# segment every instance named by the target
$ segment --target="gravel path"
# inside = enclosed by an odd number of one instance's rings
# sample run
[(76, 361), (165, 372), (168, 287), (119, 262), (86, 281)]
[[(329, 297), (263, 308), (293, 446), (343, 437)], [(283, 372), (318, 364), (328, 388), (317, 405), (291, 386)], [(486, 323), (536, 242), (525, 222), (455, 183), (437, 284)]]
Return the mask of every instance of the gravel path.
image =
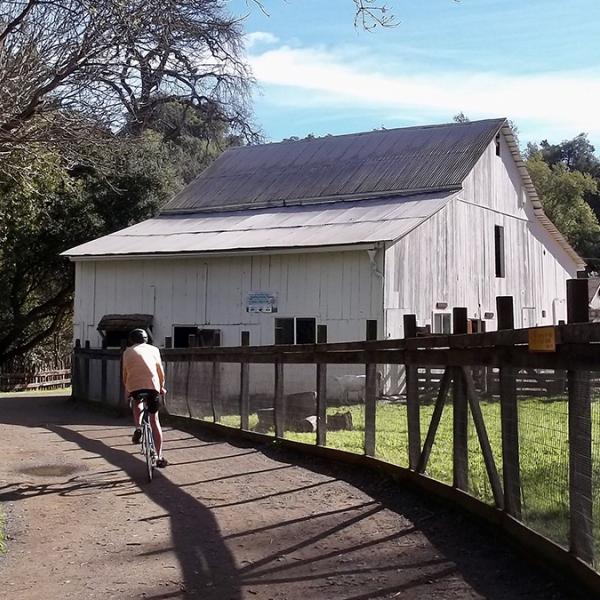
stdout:
[(281, 451), (231, 444), (207, 435), (199, 437), (167, 427), (165, 452), (172, 464), (147, 485), (142, 458), (130, 442), (131, 428), (126, 421), (99, 414), (58, 397), (0, 398), (1, 443), (0, 496), (7, 523), (7, 552), (0, 560), (0, 595), (13, 600), (68, 598), (80, 600), (200, 598), (204, 600), (303, 600), (309, 599), (356, 600), (383, 598), (420, 599), (563, 600), (580, 596), (557, 585), (495, 538), (492, 532), (462, 515), (361, 470), (337, 467)]

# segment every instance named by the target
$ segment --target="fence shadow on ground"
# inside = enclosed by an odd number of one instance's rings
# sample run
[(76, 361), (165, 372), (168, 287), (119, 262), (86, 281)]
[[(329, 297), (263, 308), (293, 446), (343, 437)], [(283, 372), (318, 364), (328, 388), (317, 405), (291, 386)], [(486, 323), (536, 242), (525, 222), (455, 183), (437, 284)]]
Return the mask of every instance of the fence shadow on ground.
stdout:
[[(342, 510), (332, 510), (324, 503), (313, 514), (291, 519), (284, 514), (273, 523), (223, 536), (211, 511), (219, 506), (208, 507), (164, 476), (156, 478), (151, 485), (142, 484), (143, 474), (139, 459), (128, 452), (107, 444), (106, 440), (114, 437), (115, 420), (63, 401), (33, 398), (26, 402), (3, 400), (0, 422), (44, 428), (62, 439), (104, 459), (114, 467), (103, 471), (105, 478), (84, 482), (69, 476), (52, 485), (24, 485), (0, 490), (0, 500), (16, 501), (23, 497), (44, 494), (96, 493), (104, 489), (122, 488), (122, 495), (143, 492), (164, 511), (163, 517), (171, 520), (173, 548), (181, 565), (187, 593), (206, 600), (241, 599), (245, 586), (272, 586), (276, 589), (294, 582), (305, 584), (349, 577), (357, 580), (380, 578), (376, 594), (356, 584), (356, 593), (347, 595), (344, 600), (364, 600), (437, 584), (452, 586), (457, 577), (465, 579), (478, 594), (491, 600), (509, 598), (516, 586), (526, 598), (577, 598), (571, 590), (564, 597), (542, 574), (537, 574), (505, 545), (498, 541), (496, 532), (433, 500), (403, 488), (393, 481), (362, 468), (335, 464), (271, 445), (256, 448), (245, 442), (232, 442), (233, 452), (227, 451), (227, 456), (239, 456), (242, 461), (247, 454), (262, 453), (279, 464), (272, 468), (241, 473), (251, 490), (255, 481), (265, 473), (298, 466), (328, 478), (328, 482), (344, 481), (368, 495), (368, 501), (358, 499)], [(356, 545), (342, 534), (385, 511), (392, 511), (406, 518), (406, 527), (393, 531), (382, 531)], [(415, 544), (409, 552), (391, 553), (384, 562), (364, 565), (355, 556), (393, 542), (399, 549), (414, 536), (423, 533), (436, 551), (434, 555)], [(272, 536), (278, 536), (285, 547), (270, 551), (267, 543), (262, 559), (237, 566), (227, 544), (242, 540), (247, 547), (263, 544)], [(191, 550), (200, 544), (209, 566), (208, 572), (221, 574), (217, 582), (199, 568), (197, 554)], [(276, 492), (272, 494), (255, 494), (248, 500), (233, 499), (219, 507), (247, 504), (278, 497)], [(106, 425), (107, 439), (95, 440), (85, 436), (87, 425)], [(195, 432), (194, 437), (206, 447), (224, 442), (216, 434)], [(327, 548), (322, 543), (340, 534), (342, 544)], [(209, 478), (196, 483), (208, 483), (222, 478)], [(281, 561), (282, 555), (295, 557), (292, 561)], [(296, 492), (319, 486), (308, 484)]]
[[(118, 481), (125, 491), (135, 486), (124, 486), (128, 480), (139, 485), (143, 492), (169, 515), (184, 514), (186, 520), (171, 518), (171, 527), (174, 549), (181, 567), (187, 593), (209, 600), (241, 600), (240, 578), (232, 556), (225, 544), (214, 516), (204, 505), (174, 484), (166, 477), (157, 477), (151, 485), (143, 484), (145, 475), (138, 458), (128, 452), (111, 447), (102, 441), (92, 439), (70, 427), (80, 425), (115, 425), (115, 420), (83, 410), (70, 403), (62, 402), (58, 405), (46, 398), (3, 399), (0, 423), (38, 427), (44, 427), (64, 440), (75, 444), (83, 450), (101, 457), (127, 477)], [(96, 492), (116, 482), (83, 484), (69, 478), (50, 485), (18, 486), (11, 491), (0, 492), (0, 501), (16, 501), (26, 496), (48, 494), (63, 495), (80, 491)], [(206, 569), (199, 568), (197, 554), (189, 550), (201, 544), (202, 555), (207, 562)]]

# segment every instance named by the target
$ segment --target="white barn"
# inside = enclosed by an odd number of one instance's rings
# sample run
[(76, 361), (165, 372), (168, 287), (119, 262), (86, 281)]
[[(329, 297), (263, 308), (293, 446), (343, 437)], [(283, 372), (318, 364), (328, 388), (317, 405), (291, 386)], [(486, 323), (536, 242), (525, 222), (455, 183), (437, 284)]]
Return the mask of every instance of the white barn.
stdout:
[(402, 337), (402, 315), (416, 313), (419, 326), (429, 326), (434, 333), (450, 330), (452, 306), (466, 306), (474, 328), (496, 329), (495, 298), (499, 295), (514, 295), (516, 325), (524, 327), (555, 323), (566, 318), (565, 282), (586, 266), (544, 214), (505, 118), (473, 122), (395, 129), (229, 149), (168, 204), (157, 217), (66, 251), (76, 269), (74, 337), (95, 347), (110, 344), (137, 319), (149, 325), (157, 346), (187, 346), (190, 334), (196, 334), (200, 344), (240, 345), (241, 332), (249, 332), (251, 345), (315, 342), (318, 325), (326, 325), (329, 342), (364, 340), (369, 326), (379, 339)]

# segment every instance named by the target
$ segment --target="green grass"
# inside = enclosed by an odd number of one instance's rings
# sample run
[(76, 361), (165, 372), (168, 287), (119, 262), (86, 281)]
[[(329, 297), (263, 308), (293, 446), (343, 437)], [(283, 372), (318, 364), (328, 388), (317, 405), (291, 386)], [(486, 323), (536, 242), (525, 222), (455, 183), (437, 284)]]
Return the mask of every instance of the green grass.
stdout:
[[(568, 418), (566, 398), (552, 398), (548, 399), (526, 398), (519, 401), (519, 440), (522, 486), (523, 520), (530, 527), (562, 545), (568, 545)], [(406, 405), (379, 402), (377, 407), (376, 436), (376, 456), (384, 461), (408, 467)], [(453, 426), (451, 405), (446, 404), (426, 472), (429, 476), (452, 486)], [(469, 416), (469, 493), (486, 503), (493, 504), (493, 497), (473, 421)], [(363, 453), (364, 441), (364, 405), (355, 405), (346, 407), (328, 408), (328, 414), (351, 411), (353, 423), (353, 431), (328, 431), (327, 446), (351, 452)], [(595, 538), (600, 552), (600, 402), (593, 402), (593, 469)], [(502, 478), (502, 451), (500, 409), (500, 402), (482, 401), (481, 407), (497, 469)], [(423, 405), (421, 409), (421, 436), (425, 439), (434, 405)], [(286, 432), (287, 439), (310, 444), (315, 444), (315, 434)], [(222, 423), (239, 427), (239, 417), (223, 417)], [(250, 415), (250, 429), (256, 425), (256, 415)]]
[(58, 394), (71, 395), (71, 387), (67, 387), (65, 388), (57, 388), (49, 389), (17, 391), (4, 392), (0, 392), (0, 398), (5, 397), (34, 396), (41, 396), (46, 395), (50, 393), (54, 394)]

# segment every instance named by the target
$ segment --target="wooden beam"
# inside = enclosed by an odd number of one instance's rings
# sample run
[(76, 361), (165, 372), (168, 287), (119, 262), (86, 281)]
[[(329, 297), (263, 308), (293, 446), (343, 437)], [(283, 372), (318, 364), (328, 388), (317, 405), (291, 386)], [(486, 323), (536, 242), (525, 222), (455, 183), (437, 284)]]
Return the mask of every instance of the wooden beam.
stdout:
[(516, 518), (520, 519), (522, 511), (521, 500), (521, 487), (518, 410), (516, 383), (516, 370), (511, 367), (500, 367), (499, 375), (500, 384), (501, 419), (502, 441), (504, 500), (504, 508), (508, 513)]
[[(240, 420), (240, 427), (245, 430), (249, 430), (249, 363), (240, 363), (240, 396), (239, 400)], [(249, 331), (241, 331), (241, 346), (244, 347), (249, 345), (250, 341)]]
[(451, 383), (451, 369), (447, 368), (444, 372), (440, 384), (438, 394), (425, 441), (418, 462), (416, 470), (419, 473), (424, 473), (426, 469), (435, 438)]
[(567, 319), (568, 323), (585, 323), (589, 322), (589, 306), (588, 283), (588, 279), (571, 279), (566, 281), (567, 289)]
[(214, 422), (220, 422), (222, 414), (222, 410), (220, 394), (220, 367), (218, 362), (214, 361), (212, 362), (211, 377), (210, 396)]
[[(468, 402), (464, 379), (461, 369), (454, 367), (453, 372), (453, 486), (466, 492), (468, 488)], [(467, 332), (467, 308), (459, 307), (453, 309), (453, 332), (460, 334)]]
[(503, 508), (503, 493), (502, 486), (489, 440), (478, 397), (473, 382), (471, 373), (469, 368), (463, 368), (462, 373), (466, 386), (469, 403), (484, 460), (485, 466), (492, 490), (496, 507)]
[[(409, 460), (409, 467), (412, 471), (417, 469), (419, 460), (421, 453), (421, 435), (420, 412), (420, 404), (418, 392), (418, 366), (414, 364), (406, 364), (406, 389), (407, 411), (408, 448)], [(417, 334), (417, 330), (416, 315), (404, 315), (403, 320), (404, 332), (405, 338), (415, 338)]]
[[(327, 434), (327, 422), (326, 418), (327, 410), (327, 365), (323, 363), (316, 365), (316, 386), (317, 396), (316, 400), (317, 420), (317, 445), (322, 446), (326, 446)], [(322, 344), (327, 343), (327, 325), (317, 325), (317, 343)]]
[(569, 397), (569, 486), (570, 508), (570, 549), (577, 557), (592, 565), (594, 557), (594, 533), (593, 529), (592, 440), (591, 392), (590, 387), (589, 372), (581, 371), (569, 371), (568, 375)]
[(375, 456), (376, 438), (376, 410), (377, 388), (377, 363), (366, 363), (365, 370), (366, 377), (365, 386), (365, 421), (364, 451), (367, 456)]
[(107, 392), (107, 361), (105, 357), (101, 357), (101, 399), (102, 403), (108, 403)]
[(276, 362), (274, 368), (275, 377), (274, 386), (274, 420), (276, 437), (283, 438), (284, 434), (286, 418), (286, 411), (284, 395), (284, 364), (280, 362)]
[[(499, 370), (501, 411), (504, 499), (504, 508), (508, 513), (516, 518), (521, 518), (521, 483), (519, 445), (519, 429), (516, 381), (516, 370), (510, 366), (501, 366)], [(512, 296), (502, 296), (496, 298), (498, 330), (514, 330), (514, 305)]]

